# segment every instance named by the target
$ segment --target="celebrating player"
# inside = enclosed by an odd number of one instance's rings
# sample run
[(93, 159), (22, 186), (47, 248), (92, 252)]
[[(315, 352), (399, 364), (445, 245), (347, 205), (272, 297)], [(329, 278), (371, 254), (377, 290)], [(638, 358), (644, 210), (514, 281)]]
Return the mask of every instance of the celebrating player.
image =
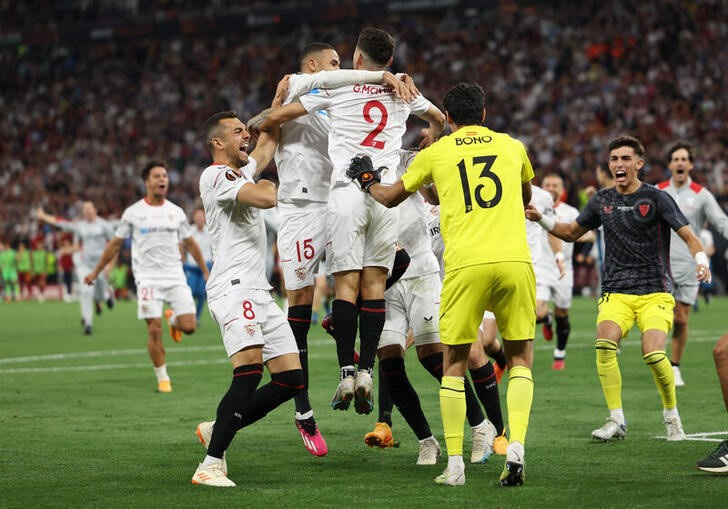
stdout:
[(148, 334), (148, 350), (158, 382), (157, 392), (171, 392), (172, 388), (166, 365), (161, 326), (162, 309), (165, 302), (170, 306), (165, 312), (172, 338), (176, 341), (181, 341), (182, 333), (191, 334), (196, 331), (195, 307), (191, 292), (184, 275), (179, 244), (189, 251), (206, 277), (208, 271), (199, 248), (191, 234), (186, 215), (180, 207), (166, 199), (169, 183), (165, 162), (151, 161), (145, 165), (141, 174), (146, 190), (145, 197), (130, 206), (124, 211), (114, 236), (106, 245), (97, 264), (83, 280), (88, 285), (92, 285), (101, 272), (118, 254), (125, 238), (132, 236), (132, 270), (137, 285), (138, 318), (146, 321)]
[[(522, 143), (508, 136), (481, 126), (485, 118), (485, 95), (480, 85), (462, 83), (450, 89), (443, 100), (451, 133), (417, 155), (402, 178), (390, 186), (379, 184), (379, 171), (370, 169), (350, 173), (375, 200), (389, 207), (396, 206), (426, 183), (434, 182), (439, 193), (442, 232), (445, 249), (445, 275), (440, 306), (440, 338), (445, 347), (443, 374), (440, 392), (441, 411), (448, 455), (448, 467), (435, 481), (440, 484), (461, 485), (465, 483), (464, 464), (462, 457), (463, 425), (466, 408), (463, 388), (470, 347), (476, 341), (478, 328), (485, 309), (494, 311), (509, 361), (509, 382), (507, 400), (511, 439), (500, 481), (503, 486), (522, 485), (524, 468), (524, 443), (533, 394), (532, 366), (532, 344), (535, 328), (535, 279), (526, 237), (523, 207), (530, 201), (533, 170)], [(499, 239), (484, 243), (473, 249), (473, 239)]]
[[(230, 387), (219, 403), (215, 422), (200, 422), (196, 433), (207, 450), (207, 455), (194, 474), (191, 483), (221, 487), (236, 486), (227, 476), (226, 451), (238, 430), (255, 422), (303, 389), (304, 381), (295, 340), (286, 318), (270, 294), (271, 287), (265, 273), (266, 230), (261, 210), (276, 206), (276, 186), (268, 180), (252, 181), (253, 176), (268, 164), (274, 153), (279, 131), (276, 127), (260, 137), (255, 150), (249, 156), (246, 150), (251, 136), (234, 111), (223, 111), (210, 116), (202, 126), (204, 141), (215, 162), (204, 170), (200, 178), (200, 191), (212, 240), (213, 268), (207, 284), (208, 304), (213, 319), (220, 329), (224, 346), (233, 368), (233, 377)], [(271, 382), (259, 388), (264, 363), (271, 376)]]
[[(107, 242), (113, 238), (114, 232), (112, 224), (99, 216), (94, 205), (91, 201), (84, 201), (82, 205), (82, 219), (75, 221), (70, 221), (48, 214), (41, 208), (37, 209), (36, 214), (38, 219), (66, 231), (73, 233), (75, 243), (81, 243), (80, 259), (76, 267), (77, 280), (82, 282), (98, 263), (106, 246)], [(96, 278), (93, 285), (81, 285), (79, 292), (79, 300), (84, 334), (92, 334), (94, 304), (107, 299), (112, 303), (111, 290), (105, 276), (102, 271)]]
[[(688, 220), (693, 231), (700, 235), (706, 221), (719, 231), (724, 237), (728, 239), (728, 218), (709, 191), (692, 180), (689, 175), (694, 166), (695, 149), (690, 143), (679, 141), (670, 147), (668, 155), (668, 167), (672, 174), (670, 179), (660, 183), (657, 187), (671, 195)], [(678, 242), (674, 233), (672, 237), (670, 252), (671, 271), (675, 281), (673, 292), (675, 298), (674, 325), (671, 343), (671, 363), (673, 367), (676, 387), (685, 385), (680, 368), (680, 364), (687, 341), (688, 333), (688, 321), (691, 309), (698, 297), (699, 285), (695, 277), (695, 260), (683, 242)]]
[(589, 230), (604, 225), (605, 261), (595, 343), (597, 370), (610, 415), (606, 423), (591, 433), (594, 439), (605, 441), (626, 436), (627, 426), (622, 407), (622, 382), (617, 357), (620, 340), (626, 336), (635, 321), (642, 333), (642, 351), (644, 360), (651, 370), (663, 403), (663, 416), (669, 441), (683, 440), (685, 436), (677, 407), (673, 372), (665, 353), (666, 336), (673, 321), (674, 298), (670, 294), (673, 284), (669, 266), (670, 229), (674, 229), (687, 246), (697, 265), (697, 280), (709, 281), (711, 277), (706, 256), (701, 243), (690, 227), (687, 220), (669, 194), (640, 181), (638, 175), (644, 164), (644, 147), (638, 139), (630, 136), (619, 136), (609, 143), (609, 167), (615, 178), (616, 186), (598, 191), (574, 221), (562, 223), (541, 215), (535, 208), (528, 206), (525, 213), (530, 220), (539, 222), (544, 229), (567, 242), (573, 242)]
[[(271, 112), (261, 129), (289, 121), (311, 112), (326, 111), (331, 121), (329, 152), (333, 167), (326, 217), (327, 231), (327, 267), (334, 276), (336, 300), (331, 304), (341, 379), (332, 400), (332, 408), (346, 410), (354, 398), (357, 413), (370, 413), (374, 407), (372, 396), (372, 371), (379, 339), (385, 320), (384, 296), (386, 277), (395, 255), (396, 215), (360, 192), (346, 175), (351, 157), (358, 153), (367, 154), (378, 164), (395, 168), (399, 157), (397, 153), (406, 127), (405, 122), (411, 113), (420, 116), (430, 124), (423, 132), (425, 144), (431, 143), (442, 130), (443, 120), (441, 112), (421, 95), (408, 104), (395, 98), (388, 87), (357, 84), (330, 89), (318, 89), (300, 98), (300, 103), (292, 103)], [(394, 51), (394, 39), (387, 32), (374, 28), (364, 28), (360, 34), (353, 57), (355, 69), (382, 70), (391, 64)], [(358, 372), (354, 366), (354, 349), (358, 322), (360, 328), (361, 348)], [(394, 178), (393, 170), (384, 177), (390, 183)], [(361, 306), (357, 307), (357, 299), (361, 293)]]

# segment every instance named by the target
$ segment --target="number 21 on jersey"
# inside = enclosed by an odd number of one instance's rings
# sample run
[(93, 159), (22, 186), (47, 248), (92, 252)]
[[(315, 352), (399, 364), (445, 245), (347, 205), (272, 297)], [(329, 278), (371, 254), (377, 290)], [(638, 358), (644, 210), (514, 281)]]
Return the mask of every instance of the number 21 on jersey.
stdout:
[[(491, 208), (497, 206), (502, 197), (502, 184), (499, 178), (491, 169), (497, 157), (494, 154), (489, 156), (474, 156), (471, 160), (461, 159), (457, 165), (462, 187), (465, 209), (465, 213), (470, 213), (473, 209), (473, 196), (479, 208)], [(468, 164), (477, 170), (481, 164), (483, 168), (479, 175), (478, 182), (482, 179), (488, 179), (493, 183), (486, 186), (484, 183), (478, 183), (471, 192), (471, 184), (468, 178), (467, 170)], [(492, 197), (487, 197), (484, 192), (487, 186), (489, 191), (494, 187), (495, 189)]]

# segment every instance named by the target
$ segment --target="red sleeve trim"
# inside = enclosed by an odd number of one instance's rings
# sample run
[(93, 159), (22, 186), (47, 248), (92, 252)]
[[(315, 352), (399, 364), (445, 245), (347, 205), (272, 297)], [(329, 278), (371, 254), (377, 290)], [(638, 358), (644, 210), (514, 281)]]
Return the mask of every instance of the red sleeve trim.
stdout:
[(690, 185), (690, 189), (696, 193), (696, 194), (703, 190), (703, 186), (693, 181)]
[(664, 181), (657, 184), (657, 187), (660, 189), (664, 189), (669, 186), (669, 179), (668, 181)]

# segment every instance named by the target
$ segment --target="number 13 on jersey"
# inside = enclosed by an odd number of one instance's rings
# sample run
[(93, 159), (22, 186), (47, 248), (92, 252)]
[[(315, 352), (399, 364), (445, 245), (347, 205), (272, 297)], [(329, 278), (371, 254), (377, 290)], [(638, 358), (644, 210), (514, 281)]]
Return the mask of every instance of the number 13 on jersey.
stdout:
[[(463, 159), (457, 164), (461, 181), (465, 208), (465, 213), (470, 213), (473, 209), (473, 205), (472, 201), (474, 196), (477, 205), (482, 208), (491, 208), (497, 206), (502, 197), (502, 185), (499, 178), (491, 169), (497, 157), (494, 154), (489, 156), (474, 156), (471, 160)], [(482, 178), (489, 181), (477, 184), (472, 192), (471, 189), (471, 184), (468, 178), (468, 164), (472, 168), (478, 169), (482, 165), (483, 168), (476, 182), (481, 182)]]

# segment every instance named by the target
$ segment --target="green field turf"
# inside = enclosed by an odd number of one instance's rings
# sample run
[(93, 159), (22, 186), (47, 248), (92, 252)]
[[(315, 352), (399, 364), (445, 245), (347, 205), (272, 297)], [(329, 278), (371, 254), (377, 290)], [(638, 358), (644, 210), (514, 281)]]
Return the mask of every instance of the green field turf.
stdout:
[[(595, 301), (577, 298), (572, 313), (572, 333), (565, 372), (551, 372), (551, 348), (538, 334), (534, 366), (535, 394), (526, 446), (526, 479), (523, 487), (503, 489), (497, 484), (504, 457), (493, 456), (487, 464), (466, 466), (467, 485), (458, 488), (437, 486), (432, 479), (444, 469), (445, 458), (436, 466), (416, 467), (417, 440), (395, 410), (395, 439), (402, 443), (398, 449), (367, 449), (362, 436), (372, 428), (377, 417), (330, 410), (329, 401), (338, 380), (334, 344), (317, 325), (311, 327), (311, 400), (330, 451), (328, 457), (316, 458), (305, 452), (293, 423), (292, 401), (237, 435), (228, 453), (230, 475), (238, 488), (220, 489), (190, 485), (190, 477), (205, 454), (194, 433), (197, 422), (212, 419), (219, 400), (229, 384), (231, 371), (213, 322), (205, 315), (201, 329), (177, 346), (166, 336), (168, 366), (174, 389), (172, 394), (155, 394), (156, 381), (146, 351), (146, 328), (136, 318), (136, 304), (122, 302), (95, 320), (93, 337), (82, 336), (77, 305), (53, 302), (0, 304), (0, 507), (463, 507), (726, 507), (728, 477), (699, 472), (693, 464), (717, 445), (701, 436), (673, 444), (656, 437), (664, 435), (660, 400), (650, 373), (642, 361), (636, 329), (625, 340), (620, 358), (624, 384), (624, 405), (629, 427), (627, 440), (605, 444), (591, 442), (590, 433), (608, 416), (593, 363)], [(710, 352), (716, 340), (728, 327), (728, 299), (720, 298), (691, 316), (691, 336), (681, 370), (688, 386), (678, 389), (679, 407), (686, 433), (723, 432), (707, 438), (728, 438), (728, 422)], [(444, 448), (436, 385), (409, 351), (408, 372), (419, 393), (434, 433)], [(466, 429), (465, 454), (469, 459), (470, 432)], [(505, 413), (505, 378), (500, 390)]]

